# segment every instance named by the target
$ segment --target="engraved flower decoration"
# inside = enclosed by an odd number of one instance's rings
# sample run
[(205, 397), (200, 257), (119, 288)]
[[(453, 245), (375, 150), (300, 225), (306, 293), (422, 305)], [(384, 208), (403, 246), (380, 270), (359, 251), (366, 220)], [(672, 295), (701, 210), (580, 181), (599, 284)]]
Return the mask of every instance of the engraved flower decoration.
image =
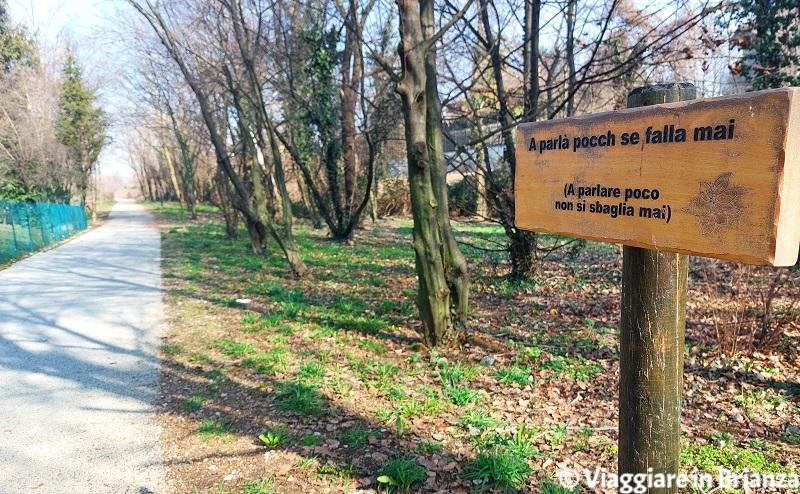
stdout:
[(745, 186), (733, 185), (729, 182), (733, 172), (726, 172), (721, 174), (712, 182), (699, 182), (699, 194), (691, 199), (688, 205), (681, 210), (696, 217), (696, 222), (702, 236), (712, 235), (718, 231), (720, 227), (730, 225), (744, 210), (742, 199), (746, 192)]

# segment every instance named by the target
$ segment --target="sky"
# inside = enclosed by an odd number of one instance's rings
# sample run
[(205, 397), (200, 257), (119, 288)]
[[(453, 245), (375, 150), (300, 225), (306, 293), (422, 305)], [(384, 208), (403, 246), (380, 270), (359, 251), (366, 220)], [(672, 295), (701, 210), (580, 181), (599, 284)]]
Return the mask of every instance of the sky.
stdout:
[(103, 31), (113, 26), (113, 14), (115, 7), (114, 0), (8, 0), (8, 6), (12, 22), (25, 25), (31, 33), (36, 35), (43, 58), (47, 58), (48, 52), (62, 52), (68, 44), (75, 50), (87, 76), (101, 86), (101, 103), (112, 122), (111, 134), (112, 142), (103, 152), (98, 160), (101, 174), (117, 174), (132, 178), (133, 174), (128, 163), (127, 154), (124, 149), (122, 135), (125, 129), (119, 126), (113, 125), (115, 112), (114, 100), (123, 95), (113, 94), (114, 83), (106, 83), (113, 77), (114, 69), (107, 64), (116, 58), (108, 53), (108, 43), (103, 41)]
[(71, 31), (75, 34), (84, 36), (90, 33), (92, 28), (97, 25), (100, 20), (101, 7), (99, 2), (92, 0), (9, 0), (9, 8), (12, 20), (19, 23), (24, 23), (42, 35), (51, 43), (58, 41), (58, 37), (66, 31)]

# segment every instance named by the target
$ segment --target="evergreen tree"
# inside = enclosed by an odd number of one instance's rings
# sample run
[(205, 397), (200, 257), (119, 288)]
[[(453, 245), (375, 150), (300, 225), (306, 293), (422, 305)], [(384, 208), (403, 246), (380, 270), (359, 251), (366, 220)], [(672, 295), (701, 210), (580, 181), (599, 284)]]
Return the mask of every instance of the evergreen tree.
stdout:
[(743, 49), (744, 55), (736, 69), (751, 83), (752, 89), (757, 90), (787, 86), (800, 86), (800, 5), (797, 0), (739, 0), (733, 7), (732, 19), (739, 22), (739, 27), (732, 41), (733, 46)]
[(38, 66), (38, 58), (35, 41), (30, 37), (22, 27), (14, 26), (9, 18), (6, 0), (0, 0), (0, 69), (6, 73), (10, 72), (15, 66), (22, 65), (32, 67)]
[(83, 79), (83, 73), (73, 53), (68, 53), (62, 69), (62, 81), (59, 100), (59, 115), (56, 121), (58, 140), (70, 150), (75, 178), (82, 205), (84, 205), (90, 177), (99, 155), (106, 142), (107, 119), (103, 110), (96, 105), (96, 99), (92, 90), (87, 87)]

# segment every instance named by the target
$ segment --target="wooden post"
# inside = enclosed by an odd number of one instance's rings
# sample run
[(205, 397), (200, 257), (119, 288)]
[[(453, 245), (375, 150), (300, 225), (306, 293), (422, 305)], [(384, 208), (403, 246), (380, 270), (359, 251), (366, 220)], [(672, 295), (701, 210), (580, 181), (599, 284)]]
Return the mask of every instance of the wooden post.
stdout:
[[(688, 255), (623, 246), (622, 294), (620, 340), (619, 474), (679, 474), (680, 428)], [(634, 89), (628, 96), (628, 108), (693, 99), (696, 93), (692, 84), (665, 84)], [(650, 488), (649, 493), (677, 493), (677, 486), (670, 488)]]

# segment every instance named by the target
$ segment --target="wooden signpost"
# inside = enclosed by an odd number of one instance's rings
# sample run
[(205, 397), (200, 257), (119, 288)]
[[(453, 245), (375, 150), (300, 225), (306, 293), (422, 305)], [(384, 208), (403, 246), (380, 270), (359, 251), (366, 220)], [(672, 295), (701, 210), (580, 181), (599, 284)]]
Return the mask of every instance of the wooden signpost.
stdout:
[[(520, 125), (517, 132), (517, 168), (515, 180), (516, 227), (623, 244), (622, 296), (620, 330), (620, 361), (619, 474), (662, 474), (667, 476), (679, 474), (680, 423), (688, 254), (761, 265), (786, 266), (795, 264), (800, 246), (800, 90), (784, 89), (694, 101), (695, 89), (689, 83), (641, 87), (629, 94), (627, 110)], [(649, 493), (675, 493), (679, 489), (674, 485), (647, 489)]]
[(800, 90), (789, 88), (731, 96), (673, 103), (521, 125), (517, 129), (516, 224), (519, 228), (560, 234), (759, 265), (790, 266), (796, 262), (800, 236)]

